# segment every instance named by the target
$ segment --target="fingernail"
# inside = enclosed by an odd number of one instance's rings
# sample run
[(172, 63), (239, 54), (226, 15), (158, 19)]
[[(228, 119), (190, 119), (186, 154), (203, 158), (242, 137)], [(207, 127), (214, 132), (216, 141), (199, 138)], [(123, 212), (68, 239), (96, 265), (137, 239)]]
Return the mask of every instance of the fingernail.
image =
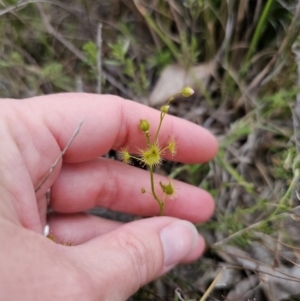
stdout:
[(164, 254), (164, 266), (167, 267), (176, 264), (186, 257), (197, 245), (199, 238), (197, 230), (193, 224), (189, 222), (185, 221), (177, 221), (168, 225), (162, 229), (160, 233), (160, 237), (162, 242)]

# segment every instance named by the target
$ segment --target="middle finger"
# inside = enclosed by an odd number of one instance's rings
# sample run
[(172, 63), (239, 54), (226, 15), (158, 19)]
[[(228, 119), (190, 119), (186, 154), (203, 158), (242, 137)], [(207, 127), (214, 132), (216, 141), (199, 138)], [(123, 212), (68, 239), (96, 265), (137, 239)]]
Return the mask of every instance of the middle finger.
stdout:
[[(70, 164), (63, 164), (61, 171), (51, 190), (51, 200), (50, 205), (55, 211), (63, 213), (72, 213), (84, 211), (99, 206), (118, 211), (145, 216), (150, 216), (157, 215), (159, 211), (159, 207), (151, 194), (150, 177), (149, 172), (125, 164), (120, 162), (102, 158), (86, 162)], [(214, 202), (210, 194), (199, 188), (175, 180), (171, 180), (176, 190), (176, 198), (167, 200), (164, 212), (167, 215), (189, 220), (192, 222), (200, 222), (204, 221), (210, 217), (214, 208)], [(160, 190), (159, 182), (167, 183), (168, 179), (159, 175), (155, 175), (155, 186)], [(146, 189), (146, 193), (141, 193), (142, 188)]]

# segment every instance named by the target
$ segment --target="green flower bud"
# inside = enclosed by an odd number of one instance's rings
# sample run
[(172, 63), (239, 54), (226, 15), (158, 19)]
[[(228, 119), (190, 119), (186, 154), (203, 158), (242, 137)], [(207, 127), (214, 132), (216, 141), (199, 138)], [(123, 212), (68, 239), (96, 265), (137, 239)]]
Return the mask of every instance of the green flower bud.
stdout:
[(175, 191), (174, 187), (170, 181), (168, 184), (164, 184), (161, 182), (159, 182), (160, 185), (162, 190), (166, 195), (170, 196), (174, 196), (175, 192)]
[(142, 131), (144, 132), (148, 132), (150, 128), (150, 125), (148, 121), (146, 120), (141, 119), (140, 122), (139, 126)]
[(164, 113), (168, 113), (169, 107), (171, 106), (167, 105), (165, 105), (161, 107), (161, 112)]
[(194, 90), (188, 86), (187, 86), (183, 88), (181, 92), (182, 96), (185, 97), (189, 97), (194, 94)]

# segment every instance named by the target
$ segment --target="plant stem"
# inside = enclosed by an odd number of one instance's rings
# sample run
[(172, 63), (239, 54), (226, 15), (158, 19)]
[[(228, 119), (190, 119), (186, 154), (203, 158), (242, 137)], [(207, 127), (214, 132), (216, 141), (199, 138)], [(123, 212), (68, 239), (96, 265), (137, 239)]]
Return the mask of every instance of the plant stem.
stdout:
[(171, 39), (168, 38), (160, 29), (153, 20), (150, 15), (146, 13), (144, 16), (146, 20), (149, 25), (156, 33), (160, 38), (167, 46), (178, 63), (183, 63), (183, 61), (180, 55), (179, 51), (176, 46)]
[(145, 135), (147, 142), (149, 148), (150, 146), (150, 134), (149, 133), (145, 133)]
[[(155, 137), (154, 141), (156, 141), (158, 137), (159, 132), (162, 124), (162, 122), (166, 114), (166, 113), (161, 112), (160, 117), (160, 121), (157, 131), (155, 135)], [(180, 93), (177, 93), (172, 96), (168, 99), (168, 101), (166, 105), (168, 106), (173, 99), (174, 101), (174, 99), (177, 95), (181, 95), (181, 91)]]
[(261, 15), (258, 23), (256, 28), (252, 39), (246, 56), (245, 63), (245, 64), (242, 70), (243, 74), (244, 74), (248, 71), (250, 64), (250, 58), (255, 50), (256, 47), (259, 39), (262, 33), (265, 22), (268, 21), (267, 18), (269, 12), (273, 3), (273, 0), (268, 0)]
[[(258, 227), (264, 223), (271, 221), (273, 221), (279, 218), (283, 218), (291, 215), (291, 212), (285, 212), (277, 214), (280, 209), (280, 206), (284, 201), (288, 199), (293, 191), (293, 189), (299, 178), (299, 176), (297, 172), (294, 176), (292, 181), (288, 189), (284, 195), (279, 201), (277, 209), (268, 217), (264, 220), (260, 221), (245, 228), (221, 240), (213, 244), (212, 247), (214, 248), (218, 246), (226, 243), (230, 240)], [(297, 207), (292, 210), (298, 209), (300, 206)]]
[(249, 193), (253, 193), (254, 188), (253, 184), (248, 183), (230, 164), (224, 159), (224, 154), (222, 150), (219, 150), (219, 151), (216, 157), (216, 160), (220, 166), (222, 166), (238, 183), (240, 185)]
[(279, 201), (277, 207), (274, 211), (270, 216), (268, 219), (272, 219), (273, 217), (277, 215), (278, 211), (281, 209), (281, 205), (290, 197), (292, 193), (296, 183), (297, 183), (298, 179), (298, 175), (295, 175), (293, 178), (291, 183), (286, 192)]
[(162, 123), (163, 119), (166, 114), (167, 113), (162, 113), (161, 111), (160, 118), (160, 122), (156, 133), (155, 136), (154, 142), (157, 140), (158, 136)]
[(151, 165), (149, 168), (150, 173), (151, 189), (153, 197), (154, 197), (158, 204), (160, 208), (160, 210), (159, 215), (162, 216), (163, 214), (163, 208), (164, 210), (163, 202), (161, 202), (157, 195), (155, 191), (154, 185), (154, 181), (153, 168)]

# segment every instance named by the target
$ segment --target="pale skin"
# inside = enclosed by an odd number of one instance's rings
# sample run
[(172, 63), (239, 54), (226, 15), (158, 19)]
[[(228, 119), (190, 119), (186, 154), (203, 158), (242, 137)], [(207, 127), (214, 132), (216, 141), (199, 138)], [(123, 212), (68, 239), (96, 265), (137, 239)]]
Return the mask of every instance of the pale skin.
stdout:
[[(174, 181), (177, 192), (176, 198), (167, 202), (163, 217), (151, 217), (125, 224), (91, 216), (82, 212), (97, 206), (147, 217), (158, 215), (159, 207), (150, 194), (141, 194), (141, 188), (149, 189), (149, 172), (119, 162), (100, 157), (111, 149), (117, 150), (128, 145), (133, 153), (145, 146), (144, 136), (138, 128), (139, 119), (147, 119), (153, 127), (159, 122), (159, 111), (114, 96), (71, 93), (37, 97), (25, 100), (0, 100), (0, 239), (1, 243), (0, 260), (0, 300), (20, 300), (24, 301), (47, 300), (105, 300), (120, 301), (125, 300), (143, 285), (158, 277), (179, 263), (193, 261), (200, 256), (205, 248), (203, 238), (199, 236), (192, 224), (206, 221), (213, 214), (214, 204), (212, 197), (205, 191), (187, 184)], [(174, 158), (165, 158), (186, 163), (200, 163), (211, 159), (217, 151), (217, 140), (207, 131), (201, 127), (172, 116), (166, 116), (159, 139), (162, 143), (174, 134), (178, 143), (178, 152)], [(74, 131), (83, 119), (83, 126), (64, 156), (40, 189), (35, 193), (36, 188), (71, 137)], [(42, 234), (47, 219), (51, 232), (58, 242), (72, 242), (70, 247), (55, 243)], [(51, 188), (50, 207), (56, 212), (47, 218), (46, 191)], [(165, 178), (157, 177), (157, 183)]]

